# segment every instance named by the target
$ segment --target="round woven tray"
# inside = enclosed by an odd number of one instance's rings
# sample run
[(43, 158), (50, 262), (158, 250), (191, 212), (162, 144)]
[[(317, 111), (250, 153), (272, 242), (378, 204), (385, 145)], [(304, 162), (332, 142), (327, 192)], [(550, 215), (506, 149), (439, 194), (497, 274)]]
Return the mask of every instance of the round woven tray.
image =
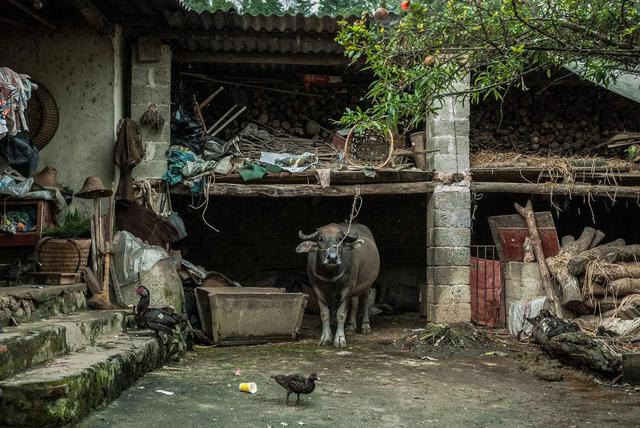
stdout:
[(364, 136), (358, 136), (355, 132), (355, 126), (349, 132), (345, 140), (343, 152), (345, 160), (350, 164), (356, 166), (370, 166), (376, 168), (383, 168), (390, 164), (394, 156), (394, 138), (392, 133), (388, 131), (388, 138), (376, 132), (366, 132)]
[(46, 272), (50, 272), (73, 273), (82, 271), (87, 265), (91, 247), (91, 239), (65, 239), (43, 238), (38, 244), (35, 251), (37, 258), (41, 265), (39, 271)]

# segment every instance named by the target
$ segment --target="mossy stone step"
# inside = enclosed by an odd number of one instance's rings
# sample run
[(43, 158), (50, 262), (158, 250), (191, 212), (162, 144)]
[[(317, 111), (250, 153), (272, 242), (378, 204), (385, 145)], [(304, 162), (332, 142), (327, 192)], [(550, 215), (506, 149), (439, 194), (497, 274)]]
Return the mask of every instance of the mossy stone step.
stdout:
[(13, 287), (0, 287), (0, 325), (7, 326), (10, 320), (11, 316), (19, 322), (25, 322), (52, 317), (61, 314), (70, 314), (87, 308), (86, 300), (87, 286), (83, 283), (63, 285), (54, 286), (50, 285), (24, 285)]
[(141, 376), (159, 367), (166, 362), (167, 353), (156, 337), (150, 332), (136, 332), (120, 334), (110, 340), (100, 341), (88, 348), (56, 359), (45, 366), (33, 368), (0, 382), (0, 389), (2, 393), (0, 400), (0, 426), (31, 426), (46, 427), (61, 426), (75, 422), (86, 415), (92, 410), (107, 404), (114, 399)]
[(16, 327), (4, 327), (4, 333), (0, 334), (0, 380), (5, 379), (18, 372), (68, 353), (76, 351), (94, 343), (98, 339), (106, 335), (114, 335), (122, 332), (125, 313), (121, 311), (85, 311), (50, 319), (22, 324)]

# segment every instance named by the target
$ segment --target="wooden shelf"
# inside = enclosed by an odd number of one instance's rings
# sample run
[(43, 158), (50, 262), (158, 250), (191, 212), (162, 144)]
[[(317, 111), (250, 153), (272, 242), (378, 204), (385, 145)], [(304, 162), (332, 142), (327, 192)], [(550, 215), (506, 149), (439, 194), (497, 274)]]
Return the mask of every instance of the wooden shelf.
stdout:
[[(244, 184), (214, 183), (209, 190), (209, 195), (222, 196), (261, 197), (348, 197), (354, 195), (354, 185), (334, 185), (324, 188), (317, 184)], [(360, 184), (360, 191), (362, 195), (389, 195), (412, 194), (427, 194), (433, 192), (434, 182), (399, 183), (384, 183)], [(182, 185), (178, 185), (171, 188), (172, 193), (186, 195), (190, 194), (190, 190)]]
[(46, 228), (54, 226), (51, 201), (31, 199), (20, 199), (6, 198), (0, 202), (7, 211), (12, 210), (16, 208), (28, 206), (35, 206), (37, 215), (35, 230), (30, 232), (19, 232), (14, 235), (0, 232), (0, 247), (24, 247), (35, 246), (40, 240), (42, 235), (42, 231)]

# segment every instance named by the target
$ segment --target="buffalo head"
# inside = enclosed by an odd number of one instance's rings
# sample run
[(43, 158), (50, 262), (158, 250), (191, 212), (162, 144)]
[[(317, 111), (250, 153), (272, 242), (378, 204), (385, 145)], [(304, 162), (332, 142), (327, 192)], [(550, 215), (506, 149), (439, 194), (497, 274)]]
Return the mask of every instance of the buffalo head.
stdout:
[(300, 239), (304, 241), (296, 249), (296, 253), (316, 253), (317, 261), (327, 268), (337, 268), (344, 262), (348, 262), (350, 250), (363, 244), (356, 231), (352, 230), (347, 233), (347, 227), (335, 224), (332, 224), (318, 228), (314, 233), (307, 235), (299, 232)]

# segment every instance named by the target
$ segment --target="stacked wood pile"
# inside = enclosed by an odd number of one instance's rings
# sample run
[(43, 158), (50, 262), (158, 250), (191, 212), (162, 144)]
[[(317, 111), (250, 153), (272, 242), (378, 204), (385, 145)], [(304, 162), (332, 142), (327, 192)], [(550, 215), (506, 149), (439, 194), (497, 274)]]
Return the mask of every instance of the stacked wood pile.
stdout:
[(631, 344), (640, 342), (640, 245), (627, 245), (621, 238), (604, 244), (605, 233), (587, 226), (577, 239), (572, 236), (564, 236), (561, 241), (561, 250), (557, 255), (546, 258), (543, 252), (533, 209), (530, 200), (525, 207), (515, 204), (516, 209), (526, 221), (529, 229), (530, 240), (525, 244), (532, 249), (541, 271), (542, 286), (554, 312), (543, 311), (535, 318), (527, 320), (534, 325), (533, 339), (548, 353), (567, 363), (607, 373), (619, 372), (621, 361), (620, 354)]
[[(247, 106), (247, 111), (236, 119), (221, 133), (220, 137), (226, 140), (231, 139), (242, 131), (248, 123), (257, 123), (276, 133), (283, 133), (291, 136), (315, 139), (331, 140), (331, 131), (336, 129), (336, 125), (333, 121), (339, 119), (347, 108), (354, 108), (360, 97), (359, 93), (331, 87), (317, 87), (312, 89), (311, 96), (288, 93), (265, 91), (260, 89), (248, 90), (242, 97), (246, 99), (236, 101)], [(208, 113), (214, 118), (225, 112), (217, 108)]]
[(598, 87), (569, 87), (555, 86), (541, 92), (534, 89), (525, 92), (513, 90), (509, 92), (503, 103), (490, 100), (472, 107), (471, 116), (471, 151), (486, 149), (515, 151), (519, 153), (570, 156), (587, 156), (597, 154), (608, 157), (624, 157), (624, 147), (610, 148), (597, 146), (606, 142), (619, 133), (640, 131), (640, 123), (637, 119), (640, 115), (640, 104)]
[[(627, 245), (622, 238), (604, 244), (605, 233), (587, 226), (577, 239), (572, 236), (564, 236), (561, 241), (561, 250), (557, 255), (546, 258), (543, 253), (533, 211), (530, 202), (525, 207), (515, 204), (516, 209), (525, 219), (529, 228), (530, 243), (540, 268), (543, 288), (557, 316), (564, 319), (586, 316), (582, 321), (582, 325), (595, 329), (594, 321), (601, 321), (607, 318), (615, 318), (630, 320), (640, 317), (640, 245)], [(620, 335), (632, 334), (637, 336), (640, 343), (640, 319), (637, 324), (628, 322), (628, 332), (622, 324), (616, 326), (616, 333)]]

